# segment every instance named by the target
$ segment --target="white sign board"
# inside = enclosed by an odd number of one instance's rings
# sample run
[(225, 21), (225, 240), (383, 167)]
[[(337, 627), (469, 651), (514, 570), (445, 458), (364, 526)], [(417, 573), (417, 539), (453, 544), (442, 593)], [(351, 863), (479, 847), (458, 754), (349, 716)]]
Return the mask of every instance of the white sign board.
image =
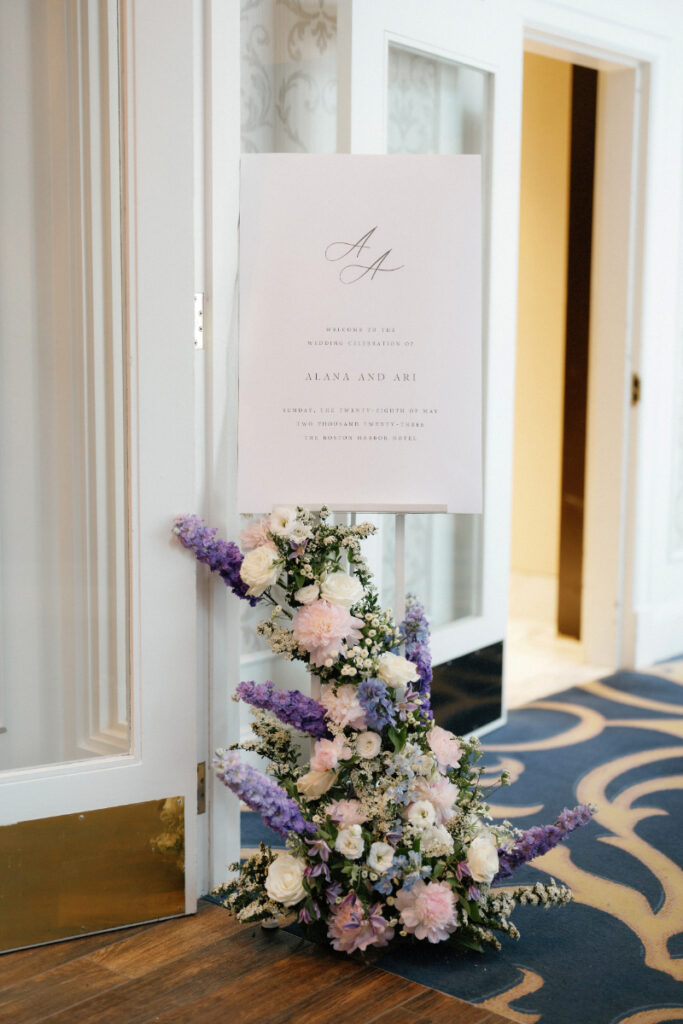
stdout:
[(240, 512), (268, 512), (274, 504), (327, 505), (336, 510), (477, 512), (481, 510), (481, 237), (480, 159), (474, 156), (386, 156), (266, 154), (242, 157), (240, 220), (240, 315), (238, 502)]

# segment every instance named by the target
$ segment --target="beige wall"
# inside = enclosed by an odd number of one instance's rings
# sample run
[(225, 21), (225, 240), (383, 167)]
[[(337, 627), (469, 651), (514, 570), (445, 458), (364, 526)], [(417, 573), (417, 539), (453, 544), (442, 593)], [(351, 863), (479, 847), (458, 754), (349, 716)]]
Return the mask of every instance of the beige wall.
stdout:
[(553, 576), (558, 574), (566, 289), (569, 193), (571, 91), (571, 64), (525, 53), (524, 68), (518, 318), (511, 571)]

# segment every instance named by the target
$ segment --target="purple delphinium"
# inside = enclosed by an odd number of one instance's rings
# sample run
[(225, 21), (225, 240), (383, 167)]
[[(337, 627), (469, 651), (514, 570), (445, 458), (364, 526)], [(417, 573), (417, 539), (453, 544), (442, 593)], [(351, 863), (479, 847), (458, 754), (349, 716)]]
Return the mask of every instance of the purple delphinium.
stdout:
[(517, 839), (511, 849), (499, 852), (499, 870), (494, 880), (509, 878), (515, 869), (552, 849), (577, 828), (588, 823), (597, 809), (594, 805), (580, 804), (572, 810), (565, 808), (554, 824), (543, 826), (534, 826), (523, 832)]
[(394, 725), (396, 721), (396, 710), (392, 699), (387, 690), (385, 683), (381, 679), (371, 677), (360, 682), (357, 688), (357, 697), (364, 711), (368, 728), (379, 732), (387, 725)]
[(406, 600), (407, 604), (406, 617), (399, 627), (402, 638), (405, 642), (404, 649), (404, 656), (415, 665), (421, 680), (413, 685), (413, 689), (428, 700), (430, 693), (430, 686), (432, 679), (431, 656), (429, 641), (430, 636), (429, 625), (423, 607), (413, 595), (408, 595)]
[(213, 764), (218, 768), (217, 777), (253, 810), (261, 814), (265, 824), (286, 838), (289, 832), (295, 832), (300, 835), (316, 833), (316, 826), (304, 819), (295, 800), (271, 779), (252, 767), (241, 763), (236, 753), (218, 750)]
[(240, 598), (248, 601), (253, 606), (259, 602), (258, 598), (247, 596), (247, 586), (240, 577), (240, 570), (244, 557), (238, 546), (232, 542), (216, 537), (217, 530), (206, 526), (201, 518), (196, 515), (179, 516), (175, 521), (173, 531), (185, 547), (193, 550), (197, 560), (209, 566), (212, 571), (217, 572), (234, 594)]
[(319, 702), (303, 694), (299, 690), (283, 691), (275, 690), (273, 682), (269, 681), (259, 684), (249, 681), (243, 681), (238, 686), (236, 692), (241, 699), (254, 707), (272, 712), (280, 721), (314, 737), (321, 738), (329, 735), (325, 720), (325, 710)]

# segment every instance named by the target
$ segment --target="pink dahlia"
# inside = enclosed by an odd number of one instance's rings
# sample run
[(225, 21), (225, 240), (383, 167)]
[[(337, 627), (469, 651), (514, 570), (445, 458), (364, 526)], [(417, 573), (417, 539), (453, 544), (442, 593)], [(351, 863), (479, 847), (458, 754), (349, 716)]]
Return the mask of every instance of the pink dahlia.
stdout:
[(447, 823), (454, 815), (459, 795), (459, 788), (442, 776), (434, 781), (429, 781), (422, 777), (418, 777), (411, 786), (410, 795), (413, 801), (428, 800), (435, 808), (435, 822), (437, 826)]
[(277, 547), (269, 534), (270, 516), (253, 521), (249, 524), (240, 532), (240, 541), (242, 549), (246, 551), (252, 550), (261, 546), (266, 546), (277, 551)]
[(356, 799), (342, 799), (335, 802), (328, 807), (327, 812), (332, 819), (343, 827), (347, 827), (356, 824), (362, 824), (368, 821), (367, 815), (364, 814), (360, 801)]
[(339, 605), (330, 604), (322, 599), (297, 609), (293, 617), (292, 624), (294, 636), (299, 646), (309, 652), (311, 663), (319, 668), (332, 654), (339, 651), (344, 640), (355, 641), (361, 638), (359, 630), (363, 625), (363, 621), (351, 615), (347, 609)]
[(402, 888), (396, 895), (396, 906), (400, 913), (401, 920), (407, 932), (414, 934), (419, 939), (427, 939), (431, 944), (446, 940), (457, 926), (454, 894), (449, 884), (444, 882), (425, 882), (420, 880), (415, 882), (409, 891)]
[(349, 893), (345, 899), (334, 908), (328, 924), (328, 936), (336, 950), (351, 953), (357, 949), (364, 950), (371, 945), (382, 947), (387, 945), (394, 936), (394, 930), (382, 916), (380, 910), (380, 904), (375, 905), (366, 912), (364, 906), (355, 893)]
[(364, 709), (361, 705), (357, 695), (357, 687), (352, 684), (344, 684), (338, 687), (335, 694), (333, 686), (328, 684), (321, 687), (320, 702), (325, 709), (327, 717), (338, 726), (342, 727), (349, 726), (354, 729), (365, 730), (367, 726)]

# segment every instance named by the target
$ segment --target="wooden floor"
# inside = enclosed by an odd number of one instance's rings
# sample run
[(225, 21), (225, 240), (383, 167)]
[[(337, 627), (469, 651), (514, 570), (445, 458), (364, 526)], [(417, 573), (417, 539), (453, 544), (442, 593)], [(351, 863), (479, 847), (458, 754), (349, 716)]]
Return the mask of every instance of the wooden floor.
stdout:
[(299, 1024), (446, 1024), (510, 1024), (505, 1018), (319, 947), (284, 932), (237, 924), (222, 908), (202, 902), (198, 915), (13, 953), (0, 957), (0, 1023), (5, 1024), (138, 1024), (195, 1022), (199, 1024), (282, 1024), (289, 1021)]

